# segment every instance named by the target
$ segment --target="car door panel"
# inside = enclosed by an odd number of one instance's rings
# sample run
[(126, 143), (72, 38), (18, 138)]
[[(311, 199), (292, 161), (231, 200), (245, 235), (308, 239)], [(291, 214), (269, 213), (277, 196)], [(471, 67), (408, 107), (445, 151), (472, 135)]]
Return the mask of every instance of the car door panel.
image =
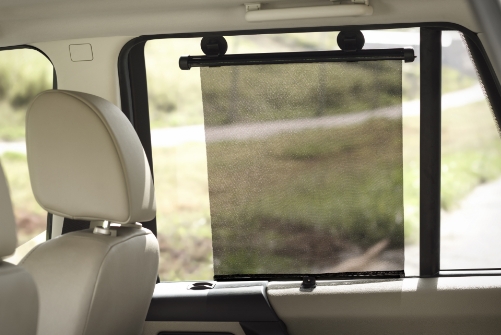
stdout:
[(319, 282), (314, 290), (310, 292), (299, 291), (299, 282), (273, 282), (268, 285), (267, 295), (272, 306), (280, 318), (287, 326), (290, 335), (361, 334), (365, 333), (376, 334), (499, 334), (501, 330), (501, 277), (494, 276), (476, 277), (409, 278), (393, 280), (363, 280), (328, 282)]

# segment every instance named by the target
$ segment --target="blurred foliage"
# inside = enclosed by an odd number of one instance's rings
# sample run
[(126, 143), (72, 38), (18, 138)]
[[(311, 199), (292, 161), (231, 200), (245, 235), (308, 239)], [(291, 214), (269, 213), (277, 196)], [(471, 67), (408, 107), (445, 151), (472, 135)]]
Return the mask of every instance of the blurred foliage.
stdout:
[[(191, 143), (172, 148), (154, 148), (154, 154), (158, 211), (159, 238), (161, 243), (161, 278), (171, 280), (210, 279), (213, 273), (212, 264), (212, 250), (205, 150), (204, 143)], [(497, 132), (486, 104), (481, 103), (444, 111), (443, 161), (442, 194), (442, 205), (444, 209), (453, 210), (460, 199), (479, 184), (498, 178), (501, 173), (501, 149)], [(199, 38), (179, 40), (163, 40), (147, 42), (146, 56), (152, 127), (180, 126), (203, 123), (199, 68), (181, 72), (178, 66), (178, 56), (186, 54), (200, 54)], [(43, 55), (33, 50), (14, 50), (0, 52), (0, 140), (21, 140), (24, 136), (24, 120), (26, 107), (30, 99), (39, 92), (52, 87), (52, 65)], [(36, 203), (31, 192), (25, 154), (3, 153), (2, 162), (9, 181), (19, 228), (19, 242), (22, 243), (45, 229), (45, 212)], [(318, 33), (258, 36), (228, 37), (229, 47), (228, 53), (297, 51), (335, 48), (334, 34)], [(404, 169), (405, 229), (408, 240), (417, 239), (413, 233), (419, 221), (419, 147), (404, 144)], [(419, 86), (419, 62), (403, 64), (403, 101), (416, 99)], [(443, 73), (443, 93), (467, 87), (476, 83), (476, 79), (446, 66)], [(301, 157), (317, 157), (321, 160), (324, 155), (329, 155), (330, 150), (298, 145), (279, 152), (283, 159), (296, 158), (295, 163), (303, 162)], [(404, 118), (404, 134), (410, 138), (409, 143), (417, 141), (419, 127), (418, 118)], [(310, 239), (319, 238), (326, 231), (319, 229)], [(271, 211), (270, 206), (263, 205), (267, 216)], [(244, 253), (240, 259), (248, 258), (249, 263), (253, 258)]]
[(501, 142), (498, 130), (487, 102), (479, 102), (466, 107), (458, 108), (455, 112), (447, 111), (443, 113), (442, 122), (442, 179), (441, 204), (443, 209), (447, 211), (454, 210), (459, 201), (471, 191), (477, 185), (491, 181), (501, 175)]
[[(158, 209), (163, 211), (158, 216), (160, 234), (169, 246), (169, 252), (163, 251), (161, 278), (170, 280), (191, 279), (209, 279), (212, 274), (212, 260), (210, 231), (205, 149), (201, 146), (195, 152), (192, 145), (185, 144), (173, 149), (154, 149), (157, 193)], [(178, 66), (179, 55), (200, 54), (199, 39), (194, 39), (149, 41), (146, 46), (148, 84), (150, 96), (150, 115), (153, 127), (160, 127), (199, 124), (203, 124), (202, 101), (200, 82), (200, 69), (196, 68), (186, 71), (181, 71)], [(276, 52), (301, 51), (316, 49), (335, 49), (335, 33), (316, 33), (314, 34), (299, 34), (228, 37), (229, 53)], [(415, 228), (419, 221), (418, 205), (419, 201), (419, 125), (418, 118), (404, 118), (404, 196), (405, 228), (406, 240), (416, 241)], [(417, 99), (419, 90), (419, 62), (402, 64), (403, 74), (402, 99), (405, 101)], [(449, 92), (468, 87), (477, 83), (476, 78), (464, 74), (450, 67), (443, 66), (443, 93)], [(324, 150), (314, 146), (299, 146), (283, 151), (283, 157), (294, 156), (298, 159), (326, 154)], [(252, 257), (245, 253), (235, 256), (236, 260), (252, 261)], [(470, 190), (479, 181), (473, 177), (473, 182), (465, 181), (466, 190)], [(455, 203), (458, 199), (456, 195), (447, 195), (444, 204), (448, 201)], [(469, 132), (468, 127), (474, 127), (471, 120), (464, 120), (465, 132)], [(199, 255), (206, 251), (205, 258), (195, 260), (188, 255)], [(488, 119), (492, 116), (482, 107), (480, 112)], [(320, 228), (318, 235), (310, 235), (320, 237), (325, 232)], [(356, 105), (357, 101), (345, 101), (346, 104)], [(205, 242), (200, 241), (198, 236), (204, 236)], [(183, 255), (179, 257), (170, 256), (174, 253)], [(183, 270), (182, 262), (189, 271)], [(362, 83), (361, 91), (367, 88)], [(199, 199), (208, 199), (205, 204)], [(223, 117), (221, 123), (228, 123)], [(192, 267), (198, 263), (198, 270)], [(484, 169), (479, 175), (486, 174)], [(463, 185), (455, 180), (456, 185)], [(494, 145), (490, 141), (487, 146)], [(469, 166), (462, 165), (465, 170)], [(454, 113), (455, 109), (447, 112)], [(172, 166), (175, 161), (176, 169)]]
[[(443, 111), (442, 116), (442, 164), (441, 187), (441, 206), (443, 211), (451, 211), (455, 209), (460, 201), (478, 185), (491, 181), (501, 176), (501, 145), (500, 136), (491, 111), (486, 101), (485, 101)], [(408, 117), (403, 119), (404, 147), (404, 205), (406, 241), (410, 243), (418, 241), (419, 235), (419, 117)]]
[(42, 232), (46, 229), (46, 212), (39, 206), (34, 197), (31, 187), (28, 170), (26, 155), (22, 153), (9, 152), (5, 152), (1, 157), (2, 166), (9, 184), (9, 188), (14, 210), (15, 217), (18, 231), (18, 246), (34, 237)]
[(160, 244), (160, 260), (159, 269), (160, 275), (163, 280), (192, 280), (209, 279), (213, 276), (212, 253), (212, 246), (209, 199), (207, 177), (207, 167), (205, 143), (198, 142), (167, 148), (157, 148), (153, 149), (157, 209), (157, 221), (158, 237)]
[[(207, 177), (207, 163), (204, 143), (187, 143), (173, 148), (154, 148), (155, 172), (155, 182), (158, 213), (157, 220), (161, 250), (160, 277), (164, 280), (178, 280), (211, 279), (213, 274), (212, 263), (213, 262)], [(452, 211), (458, 202), (475, 187), (482, 183), (498, 178), (501, 174), (501, 144), (498, 133), (488, 106), (485, 102), (482, 102), (444, 111), (443, 151), (442, 159), (447, 173), (442, 175), (442, 205)], [(408, 117), (403, 119), (404, 147), (404, 217), (406, 242), (416, 242), (419, 236), (415, 234), (419, 225), (419, 117)], [(331, 151), (326, 149), (313, 150), (314, 146), (305, 145), (296, 149), (294, 144), (273, 152), (279, 156), (299, 159), (296, 163), (301, 163), (301, 157), (321, 157)], [(295, 243), (311, 243), (312, 247), (316, 245), (310, 241), (326, 241), (334, 243), (331, 232), (320, 226), (303, 235), (300, 240), (294, 239)], [(275, 210), (284, 210), (273, 208), (272, 203), (263, 203), (261, 208), (255, 208), (257, 202), (248, 212), (264, 213), (263, 217), (268, 217)], [(235, 260), (230, 260), (236, 267), (245, 261), (256, 262), (254, 257), (243, 253), (242, 258), (234, 254)], [(240, 243), (251, 243), (253, 237), (251, 233), (248, 237), (240, 239)], [(289, 231), (278, 231), (286, 235)], [(305, 154), (311, 150), (315, 151), (311, 154)], [(261, 233), (268, 228), (264, 226)]]
[[(202, 104), (200, 78), (200, 68), (193, 68), (187, 72), (179, 69), (178, 60), (181, 55), (197, 55), (201, 54), (199, 37), (189, 39), (173, 39), (149, 41), (145, 47), (151, 122), (153, 128), (172, 126), (203, 124)], [(337, 49), (336, 32), (303, 34), (299, 33), (263, 35), (255, 36), (228, 36), (228, 54), (233, 53), (284, 52), (315, 50), (330, 50)], [(419, 61), (404, 63), (402, 69), (402, 100), (407, 101), (419, 98)], [(443, 93), (450, 92), (469, 87), (477, 83), (477, 79), (448, 66), (443, 66)], [(356, 86), (355, 91), (365, 94), (378, 92), (372, 86), (374, 81), (369, 81), (359, 75), (362, 71), (363, 65), (351, 64), (355, 70), (353, 74), (356, 80), (352, 80), (351, 73), (346, 76), (351, 80), (344, 80), (342, 84), (336, 83), (338, 87), (345, 85)], [(360, 100), (358, 95), (340, 96), (335, 91), (325, 97), (330, 102), (350, 108), (358, 108)], [(259, 75), (257, 71), (253, 82), (259, 83)], [(221, 125), (229, 120), (222, 118)]]
[[(25, 130), (25, 120), (26, 108), (33, 97), (42, 91), (52, 88), (53, 72), (53, 66), (45, 56), (36, 50), (26, 49), (0, 51), (0, 139), (4, 141), (20, 140), (24, 138)], [(9, 183), (10, 190), (18, 232), (18, 245), (22, 244), (45, 230), (46, 224), (46, 213), (37, 203), (31, 190), (25, 153), (4, 152), (1, 159), (4, 170)]]
[[(477, 78), (462, 73), (456, 69), (443, 65), (442, 68), (442, 94), (455, 91), (470, 87), (478, 83)], [(419, 100), (420, 75), (419, 77), (420, 68), (419, 63), (416, 62), (411, 65), (406, 64), (403, 68), (403, 75), (402, 88), (403, 92), (402, 99), (404, 101)]]
[(26, 109), (30, 101), (34, 96), (43, 91), (52, 88), (53, 74), (53, 67), (49, 60), (42, 54), (36, 50), (26, 49), (20, 49), (16, 50), (9, 50), (0, 52), (0, 117), (2, 121), (0, 123), (0, 139), (5, 140), (16, 140), (24, 137), (24, 122)]
[[(199, 124), (203, 123), (200, 77), (198, 67), (185, 72), (178, 68), (178, 59), (181, 54), (200, 54), (199, 39), (193, 39), (159, 40), (148, 42), (145, 49), (146, 59), (151, 123), (153, 128), (160, 127)], [(0, 124), (0, 140), (15, 140), (24, 137), (24, 112), (31, 98), (43, 90), (52, 89), (52, 65), (42, 54), (34, 50), (23, 49), (0, 52), (0, 116), (3, 121)], [(229, 53), (283, 51), (300, 51), (316, 49), (334, 49), (337, 33), (319, 33), (315, 34), (294, 34), (280, 35), (228, 37)], [(410, 100), (418, 98), (419, 78), (419, 62), (414, 62), (403, 65), (403, 101)], [(443, 73), (443, 91), (447, 92), (471, 86), (476, 82), (475, 78), (465, 75), (454, 69), (445, 67)], [(357, 103), (356, 99), (350, 101), (349, 97), (343, 97), (342, 101), (336, 103), (354, 107)], [(355, 83), (361, 93), (368, 84), (359, 81)], [(336, 95), (332, 94), (326, 98), (333, 100)]]
[(162, 40), (148, 42), (145, 48), (148, 90), (151, 126), (154, 128), (158, 127), (200, 124), (203, 119), (202, 111), (201, 90), (199, 72), (199, 68), (191, 69), (188, 76), (186, 71), (180, 70), (178, 64), (179, 53), (194, 54), (198, 54), (200, 48), (198, 43), (200, 39), (183, 39), (177, 40), (173, 43), (166, 43)]

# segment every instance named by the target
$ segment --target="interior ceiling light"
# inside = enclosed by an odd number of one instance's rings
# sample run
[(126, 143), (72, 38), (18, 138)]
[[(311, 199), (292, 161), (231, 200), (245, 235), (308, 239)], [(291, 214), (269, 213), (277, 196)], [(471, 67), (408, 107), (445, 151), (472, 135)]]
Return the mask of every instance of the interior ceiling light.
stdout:
[(368, 0), (351, 0), (351, 3), (343, 3), (340, 1), (332, 1), (334, 5), (324, 6), (288, 8), (274, 9), (261, 9), (261, 3), (245, 3), (246, 12), (245, 17), (246, 21), (251, 22), (272, 21), (281, 20), (304, 19), (321, 18), (342, 17), (365, 16), (372, 15), (373, 9)]

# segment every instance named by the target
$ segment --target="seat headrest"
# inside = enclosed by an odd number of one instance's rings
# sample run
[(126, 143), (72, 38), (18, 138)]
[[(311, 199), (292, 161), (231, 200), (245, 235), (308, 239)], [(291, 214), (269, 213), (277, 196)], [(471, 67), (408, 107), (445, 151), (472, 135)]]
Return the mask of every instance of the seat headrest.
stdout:
[(0, 259), (6, 256), (13, 254), (16, 248), (17, 242), (16, 225), (11, 202), (8, 185), (1, 165), (0, 166)]
[(105, 99), (85, 93), (59, 90), (49, 90), (41, 93), (34, 98), (29, 107), (26, 118), (26, 136), (27, 154), (30, 178), (34, 195), (41, 207), (51, 213), (69, 218), (83, 220), (105, 220), (117, 223), (128, 223), (148, 221), (154, 218), (156, 209), (153, 183), (149, 164), (139, 139), (131, 124), (120, 109)]

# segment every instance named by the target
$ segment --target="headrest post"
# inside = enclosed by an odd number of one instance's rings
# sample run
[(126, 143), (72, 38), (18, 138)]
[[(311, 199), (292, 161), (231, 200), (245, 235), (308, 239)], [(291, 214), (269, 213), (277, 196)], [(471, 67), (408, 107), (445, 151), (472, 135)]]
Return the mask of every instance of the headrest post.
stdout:
[(94, 227), (93, 232), (93, 234), (107, 235), (110, 236), (117, 236), (117, 231), (114, 229), (110, 229), (110, 225), (108, 221), (91, 221), (91, 227)]

